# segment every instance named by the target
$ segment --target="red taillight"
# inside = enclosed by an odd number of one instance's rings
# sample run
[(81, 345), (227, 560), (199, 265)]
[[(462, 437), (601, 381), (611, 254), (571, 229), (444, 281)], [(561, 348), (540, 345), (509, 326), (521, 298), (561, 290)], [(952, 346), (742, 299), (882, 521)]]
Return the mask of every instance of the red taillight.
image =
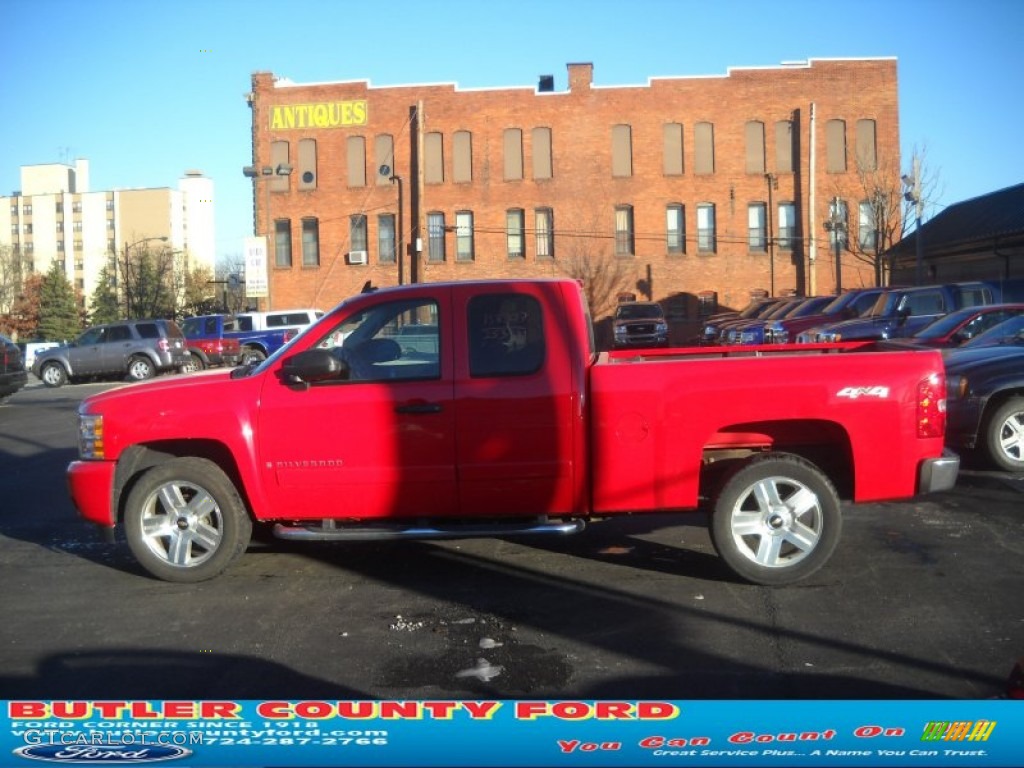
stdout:
[(168, 351), (170, 348), (170, 343), (168, 339), (164, 338), (160, 338), (157, 342), (158, 348), (162, 351)]
[(940, 374), (933, 374), (919, 382), (917, 392), (917, 433), (919, 438), (926, 438), (943, 437), (945, 432), (946, 412), (946, 392), (944, 376)]

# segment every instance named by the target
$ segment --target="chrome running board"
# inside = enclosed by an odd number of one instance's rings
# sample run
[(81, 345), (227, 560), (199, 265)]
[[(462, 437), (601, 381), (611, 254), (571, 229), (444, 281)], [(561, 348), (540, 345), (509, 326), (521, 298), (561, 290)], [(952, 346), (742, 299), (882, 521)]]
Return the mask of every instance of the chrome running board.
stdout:
[(505, 522), (490, 524), (453, 524), (449, 526), (417, 526), (389, 525), (366, 526), (343, 523), (339, 525), (336, 520), (326, 519), (319, 524), (296, 525), (279, 523), (274, 526), (273, 533), (276, 537), (289, 540), (367, 541), (374, 540), (478, 538), (501, 536), (544, 534), (568, 535), (581, 532), (586, 526), (585, 520), (577, 519), (559, 523), (548, 523), (544, 517), (530, 522), (520, 523)]

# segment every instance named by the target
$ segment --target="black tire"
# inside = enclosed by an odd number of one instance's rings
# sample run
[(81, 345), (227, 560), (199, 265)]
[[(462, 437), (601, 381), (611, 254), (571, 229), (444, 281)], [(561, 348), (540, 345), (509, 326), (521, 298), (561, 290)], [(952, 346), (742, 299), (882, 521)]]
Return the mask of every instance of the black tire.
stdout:
[(202, 356), (194, 353), (190, 353), (190, 358), (191, 372), (202, 371), (208, 367)]
[(40, 378), (45, 386), (54, 388), (62, 386), (68, 382), (68, 376), (66, 370), (60, 363), (54, 362), (48, 362), (43, 365), (40, 371)]
[(129, 359), (127, 370), (127, 378), (132, 381), (143, 381), (151, 378), (155, 376), (156, 370), (152, 361), (145, 357), (137, 355)]
[(124, 516), (126, 537), (131, 550), (142, 567), (157, 578), (175, 583), (195, 583), (215, 577), (231, 565), (247, 549), (252, 533), (252, 522), (235, 486), (217, 465), (205, 458), (177, 458), (147, 470), (136, 483), (127, 498)]
[(1014, 397), (1004, 403), (992, 413), (986, 421), (984, 443), (987, 455), (991, 462), (1000, 469), (1012, 472), (1024, 472), (1024, 398)]
[(820, 569), (829, 559), (839, 541), (842, 523), (842, 515), (837, 492), (828, 477), (810, 462), (790, 454), (773, 453), (760, 455), (746, 463), (727, 479), (714, 501), (710, 530), (712, 541), (719, 555), (735, 574), (752, 583), (771, 586), (786, 585), (803, 579)]
[(262, 350), (254, 348), (243, 348), (241, 362), (242, 365), (257, 365), (265, 360), (267, 356)]

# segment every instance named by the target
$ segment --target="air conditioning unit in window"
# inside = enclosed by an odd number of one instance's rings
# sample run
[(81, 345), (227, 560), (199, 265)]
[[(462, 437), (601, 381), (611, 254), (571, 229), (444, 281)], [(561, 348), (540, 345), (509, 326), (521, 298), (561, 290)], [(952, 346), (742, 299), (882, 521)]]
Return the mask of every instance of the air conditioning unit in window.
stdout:
[(368, 252), (364, 250), (360, 251), (351, 251), (348, 255), (348, 263), (351, 265), (364, 265), (368, 263)]

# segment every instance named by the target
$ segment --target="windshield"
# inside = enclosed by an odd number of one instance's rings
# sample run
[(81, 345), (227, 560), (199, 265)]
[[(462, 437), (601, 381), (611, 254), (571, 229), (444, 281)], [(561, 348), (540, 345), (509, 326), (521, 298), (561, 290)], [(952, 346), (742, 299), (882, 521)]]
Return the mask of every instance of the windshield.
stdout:
[(992, 345), (1012, 342), (1016, 340), (1024, 329), (1024, 315), (1017, 315), (991, 328), (962, 344), (960, 348)]
[(624, 320), (643, 319), (660, 319), (663, 315), (660, 305), (654, 304), (625, 304), (619, 306), (616, 311), (616, 318)]
[(870, 317), (887, 316), (893, 313), (900, 294), (899, 292), (888, 292), (880, 295), (869, 311), (865, 313), (862, 317)]
[(966, 319), (976, 313), (976, 309), (971, 308), (954, 312), (937, 319), (914, 335), (918, 338), (929, 339), (943, 337), (956, 329)]

